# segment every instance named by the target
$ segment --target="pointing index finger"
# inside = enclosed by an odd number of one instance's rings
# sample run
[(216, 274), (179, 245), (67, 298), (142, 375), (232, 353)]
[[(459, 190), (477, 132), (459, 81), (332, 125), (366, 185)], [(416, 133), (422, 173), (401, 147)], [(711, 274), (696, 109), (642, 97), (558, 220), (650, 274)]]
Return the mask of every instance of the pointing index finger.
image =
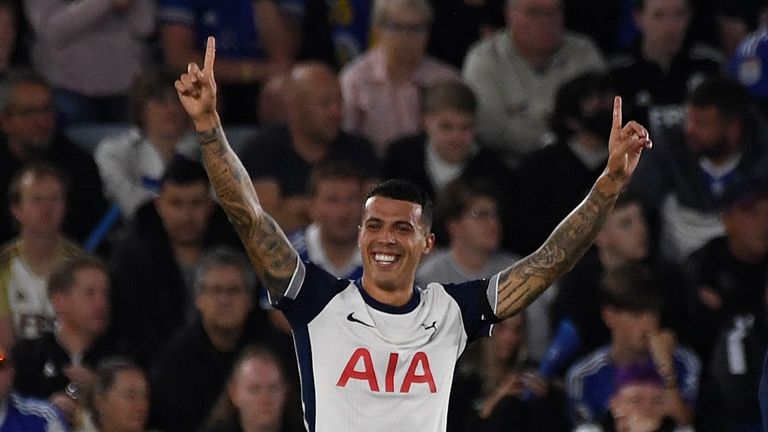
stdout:
[(207, 38), (206, 52), (205, 50), (204, 66), (203, 68), (204, 72), (211, 72), (213, 71), (215, 56), (215, 39), (212, 35)]
[(613, 113), (613, 121), (612, 128), (619, 131), (622, 127), (622, 100), (620, 96), (615, 96), (614, 100)]

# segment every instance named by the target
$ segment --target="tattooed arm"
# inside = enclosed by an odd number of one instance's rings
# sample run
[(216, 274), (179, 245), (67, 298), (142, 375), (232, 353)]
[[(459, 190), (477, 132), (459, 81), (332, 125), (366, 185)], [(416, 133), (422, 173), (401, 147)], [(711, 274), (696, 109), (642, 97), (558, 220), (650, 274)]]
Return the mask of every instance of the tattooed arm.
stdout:
[(562, 221), (539, 249), (500, 273), (498, 299), (496, 307), (497, 318), (504, 319), (520, 312), (533, 301), (560, 276), (571, 269), (591, 245), (614, 204), (619, 193), (635, 169), (643, 148), (650, 147), (651, 143), (646, 130), (634, 121), (621, 128), (621, 98), (615, 97), (613, 113), (613, 122), (609, 143), (609, 156), (606, 169), (598, 179), (587, 197)]
[(189, 64), (187, 72), (176, 81), (175, 85), (182, 104), (194, 123), (202, 149), (202, 155), (209, 177), (223, 207), (245, 246), (247, 252), (256, 272), (269, 291), (272, 299), (279, 299), (284, 293), (296, 268), (298, 256), (277, 224), (262, 208), (247, 172), (229, 145), (222, 129), (216, 109), (216, 87), (213, 71), (215, 55), (215, 40), (209, 37), (206, 49), (204, 65), (202, 70), (194, 63)]

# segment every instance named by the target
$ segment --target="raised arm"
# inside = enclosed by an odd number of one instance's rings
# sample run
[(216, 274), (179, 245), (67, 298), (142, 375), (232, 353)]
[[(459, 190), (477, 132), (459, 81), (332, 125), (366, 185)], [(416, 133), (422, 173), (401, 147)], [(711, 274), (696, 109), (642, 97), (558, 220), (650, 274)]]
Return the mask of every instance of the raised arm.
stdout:
[(636, 167), (643, 149), (652, 147), (646, 128), (633, 121), (622, 128), (621, 99), (617, 96), (614, 101), (612, 129), (609, 140), (609, 155), (607, 165), (588, 195), (556, 228), (540, 248), (528, 256), (501, 272), (499, 280), (499, 289), (496, 313), (497, 317), (505, 319), (518, 313), (531, 303), (560, 276), (571, 269), (591, 245), (614, 204), (617, 197)]
[(202, 157), (209, 177), (223, 207), (243, 242), (256, 272), (269, 291), (273, 300), (281, 298), (287, 288), (297, 264), (297, 254), (275, 221), (262, 209), (248, 174), (239, 159), (229, 145), (222, 129), (216, 107), (216, 85), (213, 72), (215, 56), (215, 41), (213, 37), (208, 37), (203, 70), (194, 63), (189, 64), (187, 70), (175, 83), (178, 95), (184, 108), (193, 120), (201, 146)]

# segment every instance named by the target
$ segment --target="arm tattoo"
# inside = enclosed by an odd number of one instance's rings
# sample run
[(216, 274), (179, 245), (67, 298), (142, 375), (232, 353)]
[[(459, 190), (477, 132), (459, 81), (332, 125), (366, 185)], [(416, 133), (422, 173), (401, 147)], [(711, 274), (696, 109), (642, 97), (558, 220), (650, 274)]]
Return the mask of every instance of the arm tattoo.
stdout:
[(531, 303), (560, 276), (571, 269), (591, 245), (610, 211), (618, 195), (606, 195), (600, 192), (596, 185), (584, 201), (562, 221), (539, 249), (502, 272), (499, 279), (499, 291), (496, 315), (501, 319), (507, 318), (520, 312)]
[(297, 254), (277, 224), (261, 207), (248, 174), (240, 161), (229, 145), (221, 127), (197, 133), (201, 145), (203, 160), (211, 182), (221, 204), (242, 241), (256, 272), (274, 300), (282, 297), (291, 279), (297, 263)]

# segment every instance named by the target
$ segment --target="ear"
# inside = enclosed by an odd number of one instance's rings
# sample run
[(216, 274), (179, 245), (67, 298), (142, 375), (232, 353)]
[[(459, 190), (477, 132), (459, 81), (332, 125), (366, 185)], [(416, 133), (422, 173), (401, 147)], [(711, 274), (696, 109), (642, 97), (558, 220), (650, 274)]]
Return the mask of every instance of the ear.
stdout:
[(431, 232), (426, 236), (425, 241), (425, 247), (422, 253), (423, 254), (425, 255), (430, 253), (434, 247), (435, 243), (435, 237), (434, 233)]
[(610, 306), (602, 306), (601, 309), (601, 317), (605, 324), (609, 329), (612, 329), (615, 317), (615, 310)]

